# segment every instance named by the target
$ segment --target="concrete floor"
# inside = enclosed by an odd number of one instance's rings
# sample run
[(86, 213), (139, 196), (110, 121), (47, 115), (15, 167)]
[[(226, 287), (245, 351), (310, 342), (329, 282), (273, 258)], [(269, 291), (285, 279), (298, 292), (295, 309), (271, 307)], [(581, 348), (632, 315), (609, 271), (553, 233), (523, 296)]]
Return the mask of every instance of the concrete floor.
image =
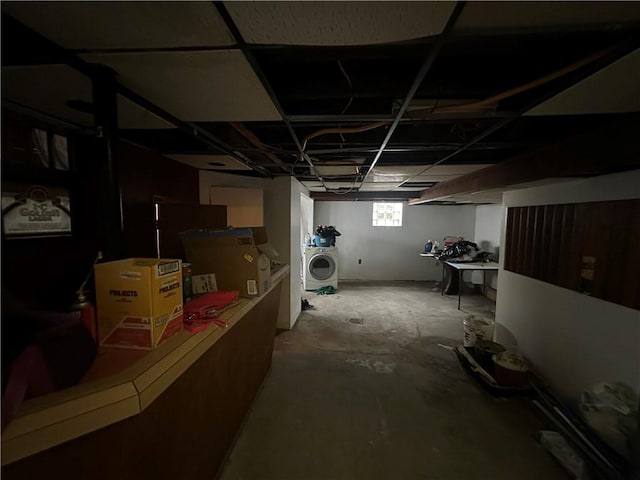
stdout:
[(531, 435), (543, 426), (522, 399), (496, 398), (485, 392), (463, 369), (454, 353), (448, 348), (462, 343), (462, 319), (470, 313), (491, 316), (494, 303), (479, 295), (462, 295), (462, 311), (457, 310), (457, 297), (441, 296), (432, 283), (414, 282), (387, 282), (383, 283), (342, 283), (337, 294), (320, 297), (308, 291), (305, 296), (314, 307), (302, 313), (294, 329), (277, 336), (272, 369), (259, 393), (221, 475), (222, 480), (402, 479), (433, 480), (455, 479), (492, 480), (549, 480), (569, 478), (549, 454), (536, 444)]

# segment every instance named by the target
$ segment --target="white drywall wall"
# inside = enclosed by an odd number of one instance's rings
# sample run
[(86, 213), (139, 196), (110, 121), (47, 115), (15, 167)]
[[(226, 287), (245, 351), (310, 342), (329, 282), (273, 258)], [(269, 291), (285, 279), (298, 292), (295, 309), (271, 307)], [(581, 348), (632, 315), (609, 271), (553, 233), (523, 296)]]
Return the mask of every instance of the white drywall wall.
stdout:
[(301, 241), (301, 246), (304, 242), (304, 238), (307, 233), (313, 236), (314, 232), (314, 201), (306, 194), (302, 193), (300, 196), (301, 208), (301, 221), (300, 225)]
[[(582, 391), (597, 382), (619, 380), (640, 392), (640, 315), (638, 311), (501, 269), (498, 276), (498, 292), (496, 310), (496, 340), (508, 347), (516, 343), (521, 351), (558, 394), (574, 406)], [(640, 170), (567, 183), (504, 193), (505, 207), (589, 202), (640, 198)], [(505, 237), (503, 227), (502, 246)]]
[[(303, 195), (308, 197), (309, 191), (305, 186), (292, 177), (290, 179), (290, 243), (291, 247), (290, 254), (290, 261), (291, 269), (290, 273), (291, 283), (291, 296), (290, 321), (289, 328), (293, 328), (301, 311), (302, 285), (300, 274), (302, 266), (302, 253), (301, 246), (303, 239), (301, 235), (302, 207), (301, 203)], [(307, 209), (306, 213), (309, 213)]]
[(270, 243), (279, 253), (278, 261), (290, 264), (290, 273), (283, 282), (282, 288), (289, 292), (281, 296), (277, 324), (278, 328), (290, 329), (291, 323), (291, 295), (290, 290), (291, 284), (290, 277), (297, 271), (298, 266), (290, 263), (291, 252), (290, 243), (290, 179), (286, 177), (279, 177), (265, 182), (264, 199), (264, 219)]
[[(314, 200), (304, 193), (300, 193), (300, 238), (298, 242), (301, 254), (303, 257), (305, 236), (308, 234), (313, 237), (314, 231), (314, 223), (313, 225), (314, 217)], [(303, 265), (301, 261), (299, 270), (301, 282), (302, 281)]]
[[(264, 200), (265, 209), (264, 214), (265, 225), (272, 245), (280, 254), (279, 260), (290, 265), (290, 271), (289, 276), (283, 284), (283, 288), (287, 288), (290, 294), (281, 302), (278, 320), (278, 328), (288, 329), (292, 328), (297, 320), (301, 310), (301, 303), (302, 287), (300, 279), (302, 256), (300, 246), (302, 242), (301, 236), (301, 198), (308, 197), (309, 190), (292, 177), (279, 177), (272, 180), (265, 181)], [(309, 206), (307, 204), (307, 215), (313, 215), (313, 210), (308, 211)]]
[(234, 187), (224, 187), (216, 186), (210, 188), (209, 202), (213, 205), (223, 205), (227, 207), (227, 224), (236, 228), (243, 227), (260, 226), (264, 226), (263, 211), (263, 188)]
[(279, 253), (278, 261), (288, 264), (290, 255), (290, 216), (289, 212), (290, 194), (289, 177), (279, 177), (272, 180), (265, 181), (264, 198), (264, 221), (267, 231), (270, 243)]
[[(500, 241), (502, 226), (504, 215), (504, 207), (501, 205), (477, 205), (476, 210), (475, 233), (473, 238), (473, 242), (477, 243), (481, 251), (489, 252), (493, 254), (492, 259), (498, 262), (500, 257)], [(497, 272), (486, 272), (486, 285), (497, 289)], [(483, 273), (475, 270), (472, 274), (472, 282), (476, 284), (483, 284)]]
[(339, 256), (338, 275), (341, 280), (440, 280), (442, 275), (441, 267), (437, 266), (433, 258), (419, 257), (428, 239), (441, 241), (445, 235), (459, 235), (467, 239), (473, 240), (475, 228), (475, 205), (455, 206), (403, 205), (403, 227), (372, 227), (372, 202), (316, 201), (314, 209), (315, 225), (334, 225), (342, 235), (335, 240)]
[(200, 204), (210, 204), (210, 187), (237, 187), (256, 188), (260, 189), (264, 187), (266, 180), (260, 178), (248, 177), (217, 172), (201, 170), (199, 172), (199, 184)]
[(496, 340), (509, 348), (516, 344), (525, 356), (561, 396), (573, 403), (577, 402), (582, 391), (592, 384), (603, 381), (623, 381), (638, 391), (640, 387), (640, 315), (638, 311), (578, 293), (507, 271), (500, 270), (496, 313)]

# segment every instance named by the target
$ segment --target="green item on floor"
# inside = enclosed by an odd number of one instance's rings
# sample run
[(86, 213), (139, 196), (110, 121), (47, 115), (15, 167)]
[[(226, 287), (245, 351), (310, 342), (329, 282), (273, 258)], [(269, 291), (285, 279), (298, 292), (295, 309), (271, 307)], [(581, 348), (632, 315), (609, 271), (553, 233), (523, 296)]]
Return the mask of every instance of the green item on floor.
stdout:
[(336, 288), (332, 286), (325, 286), (320, 288), (319, 288), (314, 291), (317, 295), (326, 295), (333, 294), (336, 292)]

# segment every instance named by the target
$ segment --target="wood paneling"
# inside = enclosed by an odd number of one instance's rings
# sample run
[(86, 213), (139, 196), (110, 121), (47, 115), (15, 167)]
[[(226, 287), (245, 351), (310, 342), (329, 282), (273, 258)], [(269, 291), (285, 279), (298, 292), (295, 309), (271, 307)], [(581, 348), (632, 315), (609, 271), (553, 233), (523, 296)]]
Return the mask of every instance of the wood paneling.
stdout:
[(505, 269), (517, 273), (629, 307), (640, 310), (640, 277), (636, 272), (640, 259), (640, 200), (617, 201), (508, 208), (507, 219)]
[(52, 480), (73, 478), (94, 479), (163, 479), (184, 480), (213, 479), (221, 466), (250, 407), (271, 365), (281, 283), (270, 292), (146, 409), (140, 414), (79, 438), (3, 467), (2, 478), (8, 480), (47, 478)]
[(225, 229), (227, 225), (227, 207), (223, 205), (206, 205), (192, 204), (160, 203), (159, 208), (159, 236), (160, 256), (164, 258), (179, 258), (187, 260), (179, 233), (187, 230), (200, 229)]
[(127, 144), (122, 144), (120, 151), (121, 155), (120, 176), (122, 193), (125, 257), (156, 257), (156, 248), (154, 210), (154, 197), (161, 196), (176, 202), (189, 203), (195, 205), (199, 205), (199, 174), (197, 169), (162, 156), (154, 152)]
[[(104, 224), (100, 204), (99, 173), (94, 160), (96, 149), (95, 139), (87, 136), (75, 136), (72, 141), (75, 168), (73, 174), (62, 172), (69, 178), (65, 184), (71, 191), (73, 233), (71, 237), (58, 237), (23, 239), (2, 239), (2, 280), (3, 292), (38, 308), (54, 310), (63, 310), (69, 307), (75, 297), (75, 292), (86, 275), (98, 251), (104, 248)], [(156, 257), (155, 225), (153, 207), (153, 196), (158, 195), (197, 205), (199, 201), (199, 178), (198, 170), (145, 149), (122, 143), (119, 149), (120, 176), (122, 195), (125, 256)], [(39, 168), (31, 173), (7, 171), (3, 160), (3, 182), (14, 180), (48, 183), (49, 179), (40, 177), (45, 169)]]

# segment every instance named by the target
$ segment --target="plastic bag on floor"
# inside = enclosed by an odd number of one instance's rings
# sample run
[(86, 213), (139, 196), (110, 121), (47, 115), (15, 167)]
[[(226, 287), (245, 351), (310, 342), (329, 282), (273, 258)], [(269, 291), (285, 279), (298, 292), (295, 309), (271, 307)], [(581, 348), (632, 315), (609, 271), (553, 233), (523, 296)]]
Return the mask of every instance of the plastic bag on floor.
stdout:
[(584, 460), (573, 448), (559, 432), (547, 430), (537, 432), (536, 437), (539, 443), (547, 449), (563, 466), (576, 480), (590, 480), (591, 476), (589, 475), (587, 466)]
[(594, 385), (586, 391), (582, 393), (579, 407), (581, 415), (587, 424), (602, 437), (605, 442), (619, 453), (628, 458), (632, 457), (630, 444), (637, 427), (637, 413), (638, 398), (632, 388), (625, 384), (618, 382), (603, 382)]

